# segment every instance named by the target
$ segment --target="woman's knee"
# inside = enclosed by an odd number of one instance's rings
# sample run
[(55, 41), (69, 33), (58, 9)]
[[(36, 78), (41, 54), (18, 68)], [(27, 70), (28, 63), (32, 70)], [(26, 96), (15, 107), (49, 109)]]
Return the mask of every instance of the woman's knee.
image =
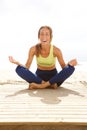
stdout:
[(75, 67), (70, 65), (68, 65), (69, 69), (69, 70), (72, 74), (75, 70)]
[(19, 74), (19, 72), (21, 68), (22, 67), (18, 65), (15, 70), (17, 74), (18, 72)]
[(26, 68), (22, 66), (18, 65), (15, 70), (17, 74), (21, 74), (21, 73), (25, 72)]

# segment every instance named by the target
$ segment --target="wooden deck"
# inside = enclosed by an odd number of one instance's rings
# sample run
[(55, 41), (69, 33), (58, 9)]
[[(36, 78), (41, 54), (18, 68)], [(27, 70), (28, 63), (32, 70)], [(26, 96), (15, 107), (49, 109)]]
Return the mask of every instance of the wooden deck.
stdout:
[(73, 84), (67, 81), (60, 87), (58, 89), (54, 90), (54, 89), (28, 90), (27, 89), (28, 84), (23, 81), (16, 82), (12, 81), (7, 81), (9, 82), (0, 83), (0, 126), (5, 125), (56, 125), (74, 125), (87, 126), (87, 84), (84, 86), (82, 81), (78, 86), (74, 85), (77, 84), (73, 82)]

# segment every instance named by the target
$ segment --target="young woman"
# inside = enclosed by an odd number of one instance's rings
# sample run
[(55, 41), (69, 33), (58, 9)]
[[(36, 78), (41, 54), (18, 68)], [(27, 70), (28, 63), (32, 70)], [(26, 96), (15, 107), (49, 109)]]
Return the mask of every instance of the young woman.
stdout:
[[(38, 38), (40, 42), (34, 46), (30, 48), (28, 56), (28, 58), (25, 65), (20, 64), (19, 62), (12, 58), (14, 57), (10, 56), (9, 57), (9, 61), (17, 65), (16, 71), (18, 75), (29, 83), (29, 89), (39, 88), (43, 88), (50, 87), (56, 88), (56, 87), (61, 85), (67, 78), (71, 76), (75, 69), (75, 67), (74, 67), (77, 63), (76, 59), (71, 60), (66, 64), (63, 58), (63, 56), (61, 50), (55, 46), (51, 44), (52, 36), (52, 29), (48, 26), (43, 26), (39, 29), (38, 34)], [(29, 69), (33, 59), (34, 55), (36, 56), (37, 65), (37, 69), (35, 74), (30, 71)], [(57, 72), (56, 65), (56, 59), (57, 59), (62, 69), (60, 72)]]

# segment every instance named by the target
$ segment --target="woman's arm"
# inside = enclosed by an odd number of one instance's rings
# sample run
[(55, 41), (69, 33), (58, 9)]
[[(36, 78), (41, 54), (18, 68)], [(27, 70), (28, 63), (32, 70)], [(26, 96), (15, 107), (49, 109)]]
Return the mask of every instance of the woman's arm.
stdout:
[(63, 68), (68, 65), (68, 64), (72, 66), (76, 66), (77, 64), (77, 60), (75, 59), (70, 60), (67, 64), (65, 62), (63, 58), (63, 57), (62, 53), (60, 49), (54, 46), (54, 56), (56, 56), (61, 67), (62, 68)]
[(57, 59), (62, 69), (63, 68), (67, 65), (66, 64), (65, 61), (64, 61), (62, 53), (60, 49), (54, 46), (54, 48), (53, 52), (55, 57), (57, 57)]
[(28, 58), (26, 64), (24, 65), (19, 62), (16, 60), (11, 56), (9, 56), (9, 60), (10, 62), (15, 64), (18, 65), (23, 66), (29, 69), (32, 62), (33, 58), (35, 54), (35, 47), (31, 47), (28, 54)]
[(27, 60), (25, 66), (27, 67), (25, 68), (30, 68), (30, 66), (32, 62), (33, 58), (36, 53), (36, 47), (34, 46), (32, 47), (31, 47), (29, 51)]

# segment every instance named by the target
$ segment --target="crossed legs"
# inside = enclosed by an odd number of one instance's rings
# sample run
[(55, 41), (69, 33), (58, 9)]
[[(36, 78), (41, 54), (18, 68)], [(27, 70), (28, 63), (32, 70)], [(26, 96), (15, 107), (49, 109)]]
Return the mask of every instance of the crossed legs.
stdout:
[(67, 66), (54, 76), (48, 81), (44, 81), (39, 77), (37, 76), (27, 69), (21, 66), (17, 66), (16, 71), (19, 76), (28, 82), (29, 82), (29, 89), (40, 88), (41, 89), (49, 87), (52, 88), (56, 89), (58, 85), (59, 87), (67, 78), (71, 76), (75, 69), (73, 66), (69, 65)]

